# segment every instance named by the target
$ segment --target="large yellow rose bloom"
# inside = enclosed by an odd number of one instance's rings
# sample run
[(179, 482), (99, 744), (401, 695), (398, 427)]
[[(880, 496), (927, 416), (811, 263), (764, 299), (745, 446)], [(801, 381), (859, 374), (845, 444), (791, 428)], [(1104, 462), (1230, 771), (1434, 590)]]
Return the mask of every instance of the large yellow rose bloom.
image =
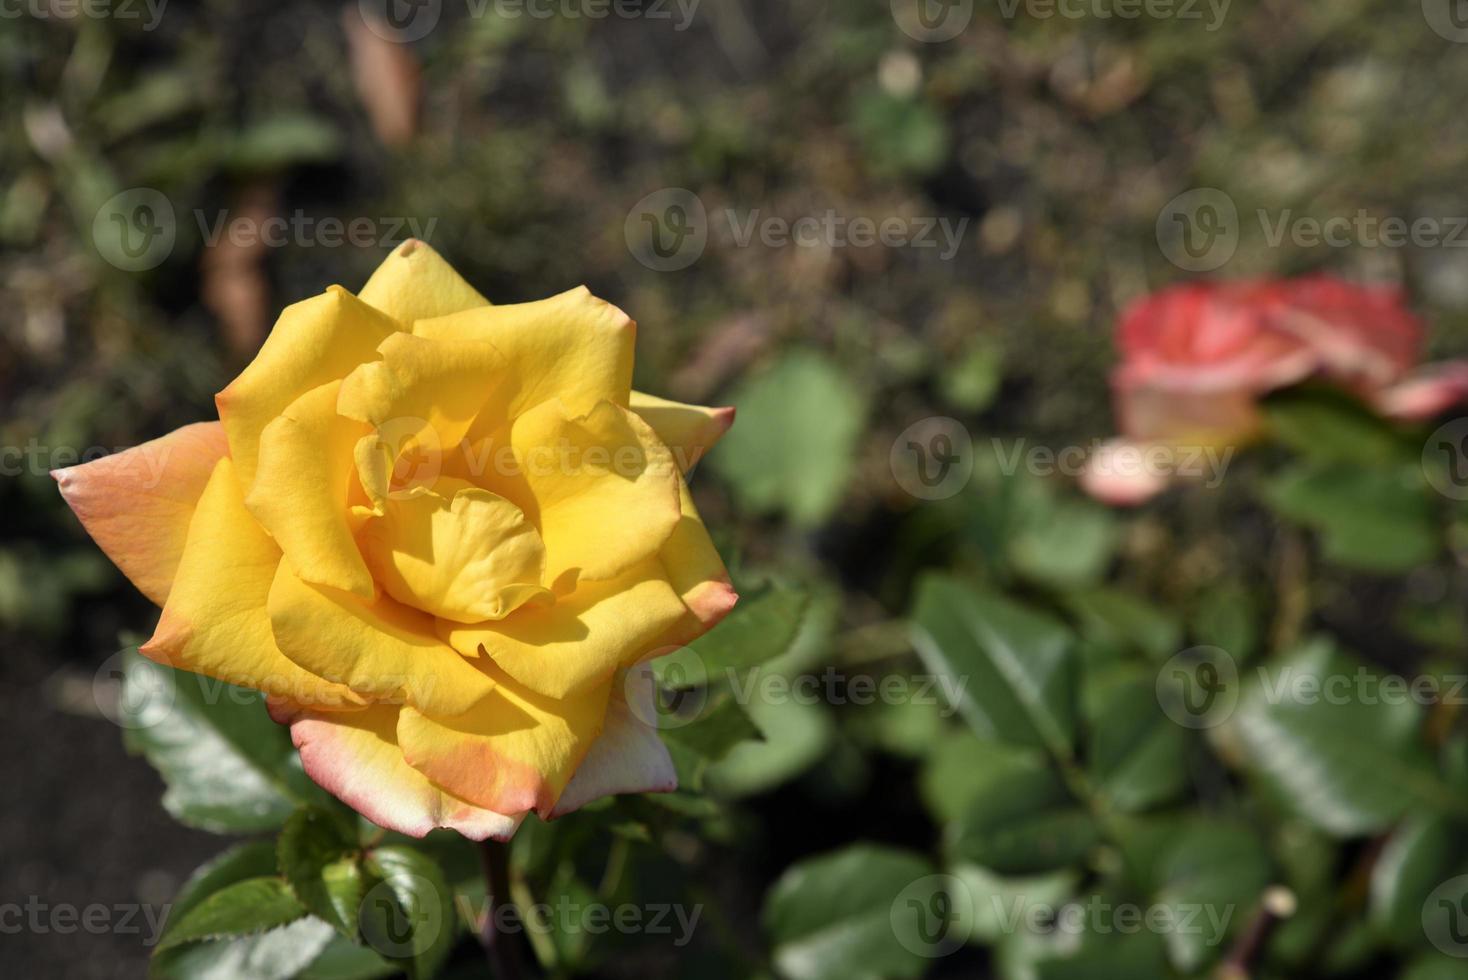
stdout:
[(677, 783), (669, 755), (648, 720), (651, 679), (633, 667), (653, 653), (697, 636), (725, 615), (737, 599), (689, 495), (683, 474), (731, 424), (733, 411), (678, 404), (631, 391), (635, 323), (582, 287), (539, 302), (494, 307), (425, 244), (410, 240), (388, 257), (357, 296), (338, 286), (286, 309), (254, 362), (216, 398), (220, 421), (194, 424), (123, 453), (55, 473), (63, 495), (95, 540), (137, 587), (164, 610), (143, 654), (161, 663), (264, 691), (277, 720), (289, 724), (306, 771), (321, 785), (381, 826), (416, 836), (447, 826), (475, 839), (510, 837), (527, 811), (553, 818), (610, 793), (669, 790)]

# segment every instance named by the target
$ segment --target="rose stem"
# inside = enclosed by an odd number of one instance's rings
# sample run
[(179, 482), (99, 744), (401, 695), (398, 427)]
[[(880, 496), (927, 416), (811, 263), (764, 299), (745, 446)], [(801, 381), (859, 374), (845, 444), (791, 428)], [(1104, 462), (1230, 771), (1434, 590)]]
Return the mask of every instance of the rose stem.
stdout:
[(520, 955), (512, 934), (500, 933), (497, 929), (500, 908), (514, 909), (509, 876), (509, 846), (488, 838), (480, 844), (480, 856), (486, 884), (485, 916), (481, 925), (480, 940), (489, 963), (491, 975), (496, 980), (518, 980), (525, 976)]

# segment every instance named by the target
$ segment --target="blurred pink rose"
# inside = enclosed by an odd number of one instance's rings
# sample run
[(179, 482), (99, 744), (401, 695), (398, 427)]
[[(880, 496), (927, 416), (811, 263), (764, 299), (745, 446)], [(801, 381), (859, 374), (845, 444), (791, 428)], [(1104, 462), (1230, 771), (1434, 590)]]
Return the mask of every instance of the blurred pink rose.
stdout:
[(1216, 447), (1247, 441), (1257, 435), (1262, 421), (1256, 403), (1267, 392), (1314, 377), (1325, 378), (1354, 392), (1387, 416), (1404, 419), (1430, 418), (1468, 396), (1468, 363), (1452, 362), (1412, 371), (1420, 356), (1424, 332), (1420, 321), (1404, 307), (1401, 292), (1394, 287), (1357, 285), (1326, 276), (1277, 281), (1189, 284), (1166, 289), (1135, 302), (1123, 315), (1116, 337), (1122, 358), (1111, 380), (1122, 437), (1094, 456), (1081, 480), (1086, 491), (1109, 504), (1128, 505), (1142, 502), (1167, 486), (1165, 475), (1151, 474), (1131, 480), (1108, 464), (1126, 444)]

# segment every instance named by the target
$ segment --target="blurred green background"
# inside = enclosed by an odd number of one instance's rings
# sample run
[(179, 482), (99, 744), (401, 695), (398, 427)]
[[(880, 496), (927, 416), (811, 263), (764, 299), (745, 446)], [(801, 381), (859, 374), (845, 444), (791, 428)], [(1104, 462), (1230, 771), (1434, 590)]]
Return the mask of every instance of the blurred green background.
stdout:
[[(0, 18), (0, 438), (9, 452), (0, 486), (0, 782), (0, 898), (38, 894), (69, 902), (164, 902), (214, 842), (174, 824), (156, 802), (162, 787), (97, 707), (114, 689), (95, 672), (127, 634), (148, 633), (154, 613), (86, 539), (45, 472), (94, 447), (121, 448), (213, 414), (212, 397), (254, 353), (279, 308), (336, 282), (357, 289), (410, 223), (492, 301), (537, 299), (583, 282), (639, 321), (637, 387), (674, 398), (739, 406), (739, 425), (698, 474), (694, 491), (737, 576), (753, 582), (774, 571), (814, 594), (821, 658), (875, 667), (912, 655), (902, 623), (920, 569), (985, 562), (985, 519), (999, 522), (1009, 556), (1042, 581), (1085, 580), (1120, 554), (1128, 582), (1175, 607), (1278, 560), (1270, 522), (1224, 495), (1120, 524), (1054, 480), (1023, 491), (1046, 502), (985, 517), (967, 509), (1002, 493), (989, 438), (1061, 448), (1112, 434), (1106, 382), (1115, 314), (1131, 298), (1189, 275), (1168, 260), (1155, 229), (1166, 202), (1197, 186), (1223, 189), (1243, 216), (1238, 251), (1215, 276), (1291, 275), (1315, 269), (1404, 284), (1443, 354), (1468, 345), (1468, 248), (1272, 245), (1253, 215), (1467, 216), (1468, 48), (1442, 35), (1419, 3), (1361, 0), (1322, 4), (1242, 0), (1188, 17), (1040, 16), (1035, 6), (980, 3), (958, 36), (936, 43), (911, 37), (887, 2), (711, 0), (667, 17), (518, 16), (511, 7), (444, 1), (437, 26), (408, 45), (365, 31), (357, 5), (205, 1), (89, 17), (39, 1)], [(793, 856), (865, 837), (922, 844), (936, 832), (912, 793), (881, 789), (910, 776), (933, 722), (853, 710), (797, 719), (777, 761), (734, 757), (720, 776), (729, 795), (755, 797), (744, 832), (762, 856), (728, 888), (733, 929), (756, 929), (761, 891)], [(726, 210), (792, 219), (825, 213), (963, 228), (957, 248), (737, 243)], [(974, 436), (981, 471), (963, 495), (939, 505), (916, 500), (895, 483), (888, 458), (899, 432), (932, 415), (958, 418)], [(672, 272), (647, 267), (628, 240), (639, 202), (670, 187), (691, 190), (706, 210), (709, 242), (694, 262)], [(30, 975), (138, 976), (146, 953), (134, 936), (0, 938)], [(108, 221), (141, 188), (157, 192), (172, 211), (172, 243), (149, 269), (120, 268)], [(1320, 614), (1383, 664), (1401, 654), (1370, 584), (1344, 578), (1319, 598)], [(373, 242), (333, 245), (318, 230), (269, 247), (207, 242), (217, 220), (293, 217), (371, 222)], [(1460, 593), (1420, 577), (1403, 602)], [(813, 806), (782, 837), (771, 828), (781, 812)]]

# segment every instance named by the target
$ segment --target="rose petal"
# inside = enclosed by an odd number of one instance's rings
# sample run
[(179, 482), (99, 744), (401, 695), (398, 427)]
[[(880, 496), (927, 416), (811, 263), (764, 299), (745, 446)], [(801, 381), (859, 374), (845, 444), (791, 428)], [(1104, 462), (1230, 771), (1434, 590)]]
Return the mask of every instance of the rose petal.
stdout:
[(306, 771), (313, 780), (380, 827), (418, 838), (439, 827), (453, 829), (473, 840), (509, 840), (523, 818), (523, 812), (512, 816), (473, 806), (438, 787), (405, 761), (396, 736), (400, 708), (392, 705), (374, 705), (364, 710), (331, 714), (305, 713), (291, 723), (291, 733)]
[(687, 474), (728, 430), (734, 421), (735, 411), (733, 407), (716, 408), (680, 403), (633, 390), (629, 407), (646, 421), (671, 450), (681, 472)]
[(216, 422), (189, 424), (163, 437), (89, 463), (52, 471), (63, 497), (95, 541), (136, 587), (160, 607), (167, 599), (187, 539), (189, 523), (197, 503), (218, 461), (227, 455), (228, 447), (223, 428)]
[(153, 637), (140, 650), (155, 661), (306, 704), (362, 703), (351, 691), (307, 671), (283, 655), (276, 646), (265, 604), (282, 557), (280, 550), (246, 510), (230, 459), (219, 460), (195, 510), (174, 584)]
[(409, 328), (415, 321), (435, 318), (490, 304), (475, 290), (433, 248), (421, 241), (411, 238), (397, 247), (379, 266), (359, 293), (360, 299)]
[(656, 719), (655, 704), (656, 684), (650, 669), (644, 665), (628, 670), (622, 683), (616, 686), (609, 703), (602, 734), (597, 738), (549, 815), (550, 819), (560, 817), (602, 797), (623, 793), (670, 792), (677, 788), (677, 774), (669, 753), (653, 726), (642, 719)]

